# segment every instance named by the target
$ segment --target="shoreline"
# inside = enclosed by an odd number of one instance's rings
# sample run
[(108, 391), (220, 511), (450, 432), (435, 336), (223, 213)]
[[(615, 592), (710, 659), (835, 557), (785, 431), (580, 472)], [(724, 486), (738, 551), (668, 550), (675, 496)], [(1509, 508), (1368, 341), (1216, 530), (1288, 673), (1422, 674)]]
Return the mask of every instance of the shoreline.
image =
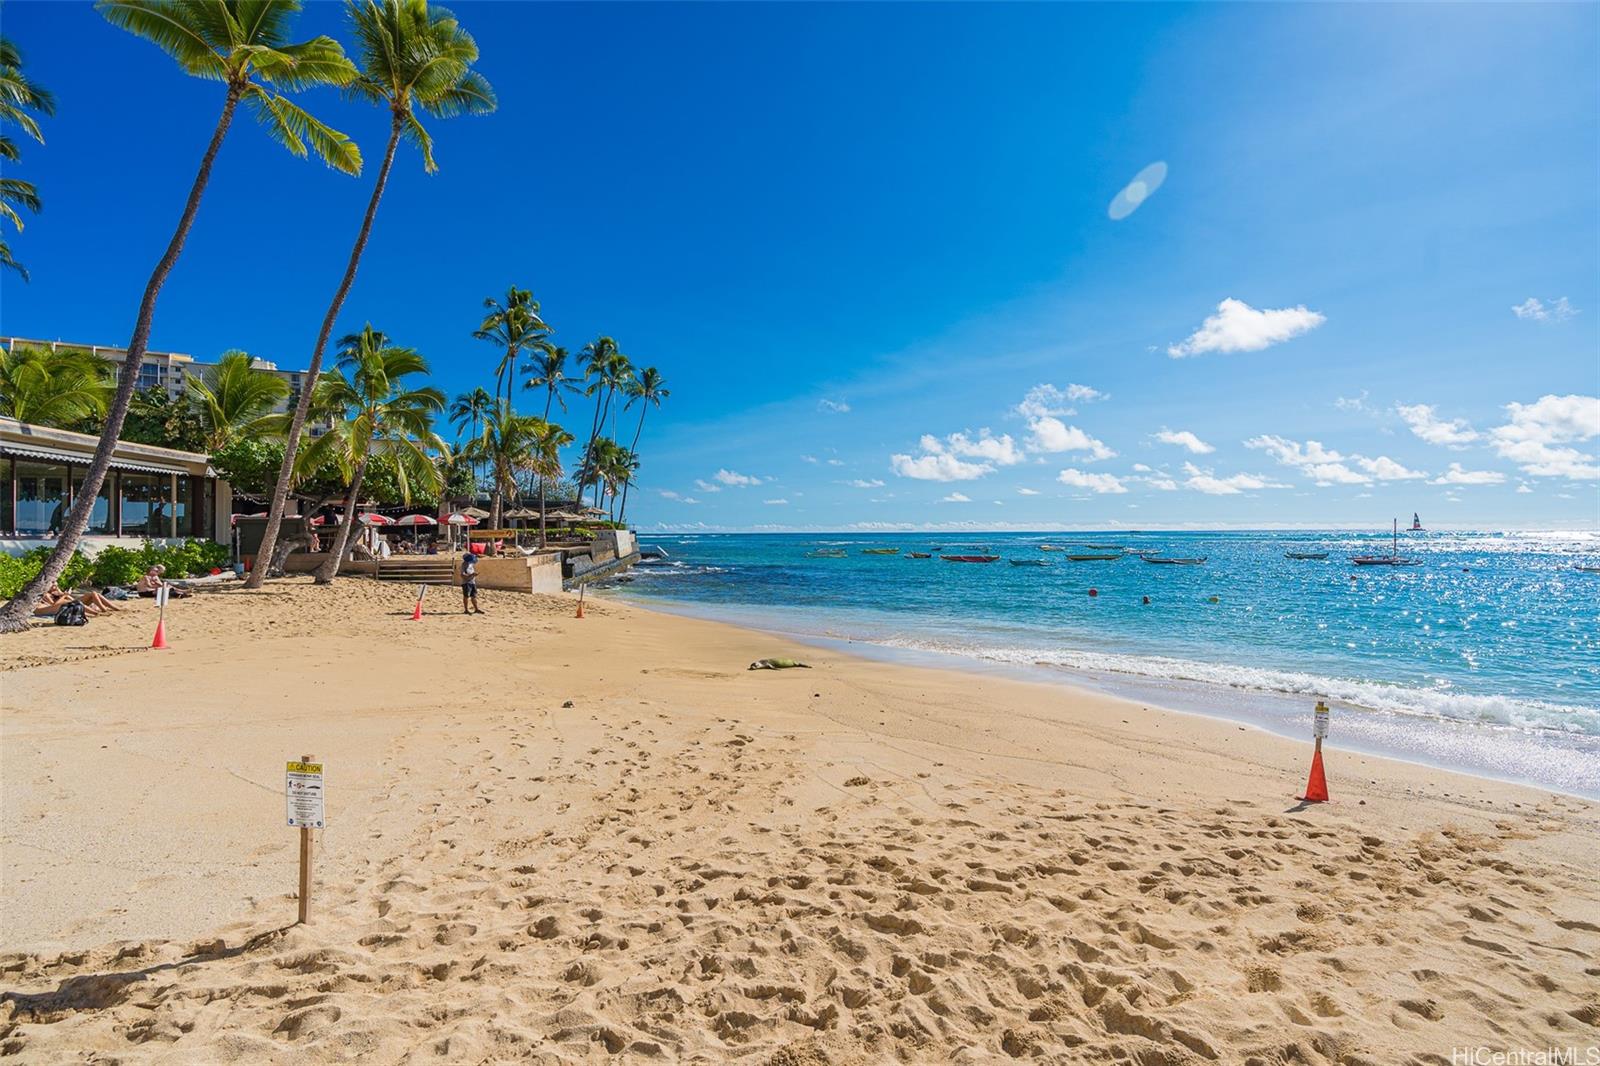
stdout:
[[(605, 590), (607, 597), (639, 608), (765, 632), (801, 643), (878, 661), (935, 669), (1005, 677), (1028, 683), (1054, 684), (1156, 707), (1163, 711), (1255, 727), (1277, 737), (1310, 745), (1311, 707), (1318, 696), (1204, 680), (1089, 669), (1045, 661), (1022, 663), (990, 657), (980, 647), (968, 652), (899, 645), (861, 636), (813, 632), (785, 625), (782, 620), (738, 604), (725, 611), (701, 602), (630, 593), (625, 587)], [(1514, 731), (1517, 727), (1494, 724), (1486, 726), (1420, 713), (1411, 716), (1419, 723), (1433, 723), (1443, 735), (1433, 740), (1463, 741), (1454, 754), (1485, 760), (1480, 765), (1459, 765), (1394, 740), (1400, 729), (1387, 727), (1394, 714), (1325, 695), (1335, 714), (1333, 744), (1346, 750), (1420, 767), (1600, 802), (1600, 777), (1594, 773), (1594, 755), (1577, 747), (1590, 738), (1546, 729), (1538, 731), (1549, 746), (1536, 753), (1571, 757), (1558, 768), (1541, 761), (1537, 768), (1548, 776), (1560, 775), (1576, 787), (1507, 772), (1486, 762), (1496, 752), (1493, 730)], [(1592, 782), (1589, 792), (1580, 787), (1586, 777)]]
[[(167, 609), (168, 651), (147, 650), (154, 613), (145, 603), (76, 631), (44, 626), (0, 643), (6, 699), (3, 733), (0, 1043), (26, 1061), (67, 1062), (94, 1050), (130, 1061), (310, 1061), (516, 1058), (555, 1065), (611, 1058), (804, 1064), (1042, 1059), (1267, 1060), (1293, 1041), (1306, 1061), (1396, 1061), (1467, 1043), (1514, 1047), (1594, 1043), (1593, 948), (1600, 930), (1600, 803), (1334, 749), (1327, 752), (1332, 804), (1301, 804), (1309, 745), (1210, 717), (1161, 710), (1064, 684), (891, 663), (597, 597), (576, 620), (574, 597), (488, 593), (483, 617), (431, 609), (413, 623), (409, 587), (348, 578), (328, 588), (289, 578), (260, 590), (210, 589)], [(329, 827), (316, 835), (312, 925), (294, 927), (295, 832), (283, 827), (283, 765), (307, 752), (327, 765)], [(765, 656), (801, 657), (811, 670), (747, 671), (747, 664)]]

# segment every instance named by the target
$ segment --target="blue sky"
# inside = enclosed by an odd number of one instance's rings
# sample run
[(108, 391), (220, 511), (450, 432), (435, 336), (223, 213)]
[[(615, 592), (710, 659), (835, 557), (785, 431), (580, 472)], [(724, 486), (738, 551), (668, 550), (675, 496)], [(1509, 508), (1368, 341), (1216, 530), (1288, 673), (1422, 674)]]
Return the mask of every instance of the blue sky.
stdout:
[[(1417, 509), (1431, 526), (1600, 526), (1600, 9), (1593, 5), (814, 5), (589, 5), (456, 4), (502, 104), (496, 115), (434, 123), (438, 175), (403, 151), (340, 331), (371, 322), (428, 355), (448, 392), (489, 383), (497, 353), (470, 337), (486, 295), (531, 287), (567, 348), (610, 333), (636, 362), (661, 367), (673, 396), (646, 424), (631, 515), (645, 527), (778, 528), (1349, 525), (1375, 528)], [(144, 280), (168, 235), (221, 102), (219, 86), (184, 77), (157, 49), (108, 26), (86, 5), (8, 1), (3, 26), (60, 108), (14, 174), (38, 183), (46, 208), (11, 245), (34, 279), (0, 278), (0, 333), (124, 345)], [(244, 121), (231, 133), (187, 251), (161, 299), (152, 346), (207, 358), (239, 346), (288, 368), (304, 366), (369, 185), (292, 158)], [(327, 93), (300, 101), (379, 154), (385, 118)], [(1166, 181), (1120, 221), (1107, 208), (1136, 174), (1162, 161)], [(300, 28), (347, 38), (337, 5), (312, 4)]]

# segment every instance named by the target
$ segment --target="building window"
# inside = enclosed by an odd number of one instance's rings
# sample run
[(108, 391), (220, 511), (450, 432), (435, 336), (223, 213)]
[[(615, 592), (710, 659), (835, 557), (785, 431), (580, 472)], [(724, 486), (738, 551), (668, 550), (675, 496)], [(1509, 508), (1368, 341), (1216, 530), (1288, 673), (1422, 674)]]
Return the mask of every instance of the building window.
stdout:
[(121, 476), (121, 534), (159, 538), (169, 537), (169, 519), (172, 503), (169, 499), (169, 476), (162, 474), (148, 474), (124, 472)]
[(67, 469), (66, 465), (55, 465), (18, 460), (16, 466), (17, 477), (15, 527), (16, 535), (36, 537), (52, 535), (60, 531), (67, 507), (66, 487)]
[[(85, 534), (107, 536), (115, 535), (116, 531), (113, 524), (110, 503), (112, 475), (109, 471), (103, 481), (85, 529)], [(82, 492), (87, 469), (74, 467), (72, 480), (74, 499)]]
[(11, 534), (15, 532), (14, 517), (14, 502), (15, 486), (13, 474), (15, 461), (9, 458), (0, 458), (0, 534)]
[(178, 475), (176, 479), (176, 490), (173, 508), (176, 534), (181, 537), (192, 536), (191, 519), (193, 512), (191, 478), (187, 475)]

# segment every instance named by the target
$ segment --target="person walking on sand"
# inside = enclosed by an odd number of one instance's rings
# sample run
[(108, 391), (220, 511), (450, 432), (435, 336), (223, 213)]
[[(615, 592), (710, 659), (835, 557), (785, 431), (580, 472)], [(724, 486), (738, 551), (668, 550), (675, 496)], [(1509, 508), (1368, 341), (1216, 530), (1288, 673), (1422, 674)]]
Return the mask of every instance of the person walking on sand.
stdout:
[(478, 560), (476, 554), (469, 550), (463, 556), (461, 567), (463, 602), (463, 614), (483, 613), (478, 605), (478, 591), (476, 581)]

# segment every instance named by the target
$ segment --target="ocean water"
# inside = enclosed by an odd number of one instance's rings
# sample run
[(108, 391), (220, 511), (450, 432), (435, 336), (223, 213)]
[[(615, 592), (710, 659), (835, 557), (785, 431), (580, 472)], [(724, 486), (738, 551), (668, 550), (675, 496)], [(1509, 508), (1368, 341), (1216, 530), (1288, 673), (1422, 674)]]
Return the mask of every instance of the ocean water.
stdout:
[[(848, 641), (855, 651), (1066, 679), (1175, 709), (1253, 722), (1289, 736), (1309, 737), (1311, 704), (1324, 697), (1336, 708), (1331, 744), (1600, 798), (1600, 574), (1579, 572), (1575, 564), (1600, 565), (1600, 533), (1401, 533), (1400, 553), (1424, 560), (1415, 568), (1355, 567), (1348, 555), (1389, 552), (1390, 534), (1293, 532), (1202, 533), (722, 534), (646, 536), (670, 554), (665, 564), (636, 568), (615, 594), (654, 605), (756, 626), (820, 642)], [(1131, 555), (1107, 562), (1068, 562), (1064, 552), (1041, 552), (1041, 543), (1085, 553), (1088, 544), (1157, 550), (1166, 556), (1207, 558), (1205, 566), (1158, 566)], [(952, 564), (940, 554), (999, 554), (994, 564)], [(1325, 551), (1327, 561), (1289, 561), (1285, 551)], [(818, 548), (843, 548), (844, 558), (807, 557)], [(1045, 559), (1048, 567), (1012, 566), (1011, 559)], [(899, 547), (898, 556), (862, 554), (873, 547)], [(933, 551), (931, 560), (909, 559), (910, 551)]]

